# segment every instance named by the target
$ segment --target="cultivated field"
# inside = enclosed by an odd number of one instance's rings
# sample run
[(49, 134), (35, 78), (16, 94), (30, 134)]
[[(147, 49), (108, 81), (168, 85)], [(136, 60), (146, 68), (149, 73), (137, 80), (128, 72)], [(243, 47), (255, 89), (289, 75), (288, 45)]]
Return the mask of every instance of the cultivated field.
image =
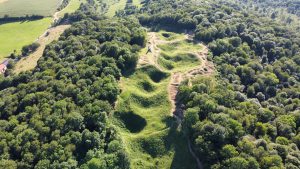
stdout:
[(8, 15), (10, 17), (19, 17), (29, 15), (36, 15), (49, 16), (53, 15), (59, 6), (61, 4), (62, 0), (0, 0), (0, 17), (5, 17), (3, 16)]
[(44, 33), (47, 28), (51, 25), (52, 19), (53, 18), (45, 18), (43, 19), (34, 21), (16, 22), (8, 23), (0, 25), (0, 60), (3, 60), (4, 57), (6, 57), (16, 50), (18, 54), (19, 53), (22, 47), (31, 43), (38, 39), (39, 36)]

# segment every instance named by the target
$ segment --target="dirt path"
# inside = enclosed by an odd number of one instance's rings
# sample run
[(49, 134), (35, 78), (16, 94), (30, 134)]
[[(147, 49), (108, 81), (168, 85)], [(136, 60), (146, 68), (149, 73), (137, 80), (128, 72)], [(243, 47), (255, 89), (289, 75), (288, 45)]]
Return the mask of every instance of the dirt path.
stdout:
[[(47, 45), (53, 41), (58, 39), (61, 34), (68, 28), (72, 25), (59, 25), (57, 26), (48, 28), (36, 41), (36, 42), (40, 44), (40, 45), (37, 50), (28, 56), (23, 58), (19, 61), (17, 62), (15, 67), (14, 69), (14, 73), (18, 73), (17, 74), (21, 72), (34, 69), (36, 66), (38, 61), (43, 54), (44, 50), (46, 46)], [(61, 11), (58, 11), (53, 14), (53, 22), (51, 23), (55, 24), (60, 18), (59, 14), (60, 14)]]
[[(183, 112), (184, 112), (183, 106), (179, 105), (176, 101), (176, 97), (178, 93), (178, 87), (184, 80), (189, 79), (194, 79), (197, 75), (201, 75), (208, 76), (213, 74), (215, 70), (213, 63), (207, 59), (208, 52), (208, 48), (202, 44), (198, 44), (202, 46), (202, 50), (198, 52), (192, 53), (191, 54), (195, 55), (201, 63), (200, 65), (186, 72), (171, 72), (171, 79), (167, 89), (169, 94), (169, 99), (172, 105), (170, 114), (175, 117), (180, 124), (184, 116)], [(140, 57), (138, 64), (140, 66), (146, 65), (148, 64), (156, 66), (159, 70), (164, 71), (162, 67), (158, 63), (158, 59), (160, 55), (161, 51), (158, 45), (165, 44), (170, 44), (175, 43), (179, 41), (186, 40), (191, 40), (194, 38), (189, 34), (185, 35), (185, 38), (180, 40), (168, 41), (161, 40), (155, 32), (149, 32), (148, 34), (149, 40), (147, 46), (148, 51)], [(200, 160), (196, 155), (193, 150), (189, 139), (188, 141), (188, 147), (191, 154), (197, 163), (197, 168), (202, 169), (204, 168)]]
[(203, 164), (202, 163), (196, 155), (193, 150), (191, 144), (190, 140), (188, 140), (188, 147), (190, 152), (193, 157), (193, 159), (194, 157), (197, 163), (197, 168), (199, 169), (203, 169)]
[[(213, 63), (207, 59), (208, 52), (208, 48), (204, 45), (202, 44), (198, 44), (201, 45), (203, 49), (201, 51), (194, 53), (190, 53), (196, 56), (201, 63), (200, 65), (186, 72), (175, 72), (171, 73), (171, 79), (170, 83), (168, 87), (169, 98), (172, 105), (171, 111), (171, 115), (173, 115), (178, 118), (181, 119), (183, 118), (183, 111), (180, 105), (177, 105), (176, 100), (176, 96), (178, 92), (178, 88), (182, 81), (186, 80), (187, 79), (193, 79), (195, 76), (200, 75), (204, 75), (208, 76), (213, 74), (215, 69)], [(141, 66), (149, 64), (154, 66), (158, 68), (159, 70), (164, 71), (162, 67), (158, 64), (158, 59), (160, 55), (161, 51), (159, 47), (157, 46), (164, 44), (170, 44), (185, 40), (192, 40), (193, 36), (189, 34), (185, 35), (184, 39), (176, 39), (172, 41), (161, 40), (156, 32), (149, 32), (148, 35), (149, 39), (146, 47), (148, 50), (147, 52), (141, 55), (138, 62), (138, 66)]]
[(176, 100), (176, 96), (178, 92), (178, 88), (182, 81), (195, 78), (198, 75), (203, 75), (208, 76), (213, 74), (215, 69), (213, 63), (207, 59), (208, 52), (208, 48), (205, 46), (201, 44), (203, 48), (203, 50), (197, 53), (191, 53), (194, 54), (201, 62), (201, 64), (193, 69), (189, 71), (185, 72), (176, 72), (171, 74), (171, 81), (168, 88), (169, 93), (172, 106), (171, 114), (178, 118), (179, 118), (179, 120), (183, 119), (184, 115), (183, 114), (183, 110), (182, 106), (177, 104)]
[(20, 72), (34, 69), (36, 66), (38, 61), (43, 54), (44, 50), (46, 46), (47, 45), (53, 41), (58, 39), (61, 34), (68, 28), (71, 26), (69, 25), (61, 25), (49, 29), (47, 34), (44, 35), (39, 38), (37, 42), (38, 43), (40, 44), (40, 47), (33, 53), (28, 56), (23, 58), (19, 61), (16, 64), (14, 71), (14, 73), (20, 73)]
[(149, 38), (148, 41), (146, 48), (147, 48), (147, 52), (143, 54), (142, 55), (139, 59), (138, 64), (140, 66), (142, 66), (148, 64), (156, 66), (159, 70), (164, 71), (158, 63), (158, 59), (161, 52), (161, 51), (158, 46), (159, 45), (167, 43), (167, 41), (164, 41), (160, 40), (157, 34), (158, 33), (153, 32), (149, 32), (148, 35)]
[(146, 46), (146, 48), (150, 51), (143, 53), (139, 59), (138, 64), (139, 67), (145, 65), (149, 64), (154, 66), (158, 68), (159, 70), (164, 71), (162, 67), (158, 64), (158, 59), (160, 55), (161, 51), (162, 50), (158, 47), (159, 45), (176, 43), (177, 42), (188, 39), (188, 35), (185, 35), (185, 39), (176, 39), (172, 41), (161, 40), (158, 36), (156, 32), (148, 32), (148, 42)]

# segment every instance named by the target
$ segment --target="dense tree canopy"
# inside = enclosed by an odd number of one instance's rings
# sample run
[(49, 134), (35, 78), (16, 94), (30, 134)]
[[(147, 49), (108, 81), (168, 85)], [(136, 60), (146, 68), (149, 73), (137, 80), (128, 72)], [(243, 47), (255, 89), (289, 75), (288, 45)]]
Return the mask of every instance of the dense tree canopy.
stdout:
[(217, 68), (218, 76), (208, 78), (200, 77), (193, 81), (193, 85), (189, 88), (188, 83), (182, 84), (177, 98), (185, 107), (185, 117), (183, 121), (184, 130), (192, 141), (193, 147), (196, 153), (203, 162), (206, 168), (299, 168), (300, 160), (299, 141), (300, 87), (300, 74), (299, 57), (300, 35), (295, 29), (279, 24), (271, 18), (262, 17), (260, 12), (249, 10), (252, 8), (243, 8), (249, 3), (240, 4), (229, 1), (202, 1), (160, 0), (145, 2), (144, 8), (137, 14), (142, 24), (154, 27), (158, 25), (165, 26), (171, 25), (179, 29), (195, 31), (195, 40), (199, 40), (207, 44), (211, 52), (210, 56)]
[[(180, 85), (177, 100), (184, 110), (184, 118), (182, 122), (182, 131), (191, 142), (193, 149), (206, 168), (221, 169), (265, 169), (274, 168), (300, 169), (300, 32), (290, 26), (286, 26), (276, 21), (277, 13), (273, 13), (268, 17), (263, 17), (267, 7), (285, 8), (291, 15), (299, 15), (299, 2), (295, 0), (284, 1), (274, 0), (255, 1), (239, 0), (144, 0), (140, 8), (133, 5), (133, 1), (128, 0), (124, 11), (117, 11), (117, 17), (110, 20), (99, 14), (108, 9), (103, 0), (96, 2), (90, 0), (76, 12), (65, 16), (62, 21), (72, 22), (72, 27), (64, 32), (60, 39), (47, 46), (34, 71), (0, 79), (0, 164), (0, 168), (66, 168), (129, 168), (129, 160), (116, 131), (109, 119), (120, 90), (117, 84), (120, 77), (136, 66), (140, 48), (145, 46), (146, 40), (145, 31), (140, 24), (154, 29), (169, 28), (195, 34), (194, 39), (207, 45), (210, 51), (208, 59), (214, 62), (216, 69), (216, 76), (208, 77), (201, 76)], [(160, 139), (150, 139), (145, 146), (158, 157), (164, 147)], [(25, 47), (24, 53), (31, 51)]]
[(128, 168), (129, 161), (117, 136), (114, 128), (109, 124), (108, 120), (117, 96), (120, 92), (117, 82), (123, 72), (130, 68), (134, 68), (137, 61), (137, 51), (145, 42), (145, 33), (136, 20), (132, 19), (117, 19), (113, 22), (100, 16), (96, 13), (90, 5), (86, 4), (77, 12), (69, 16), (71, 21), (74, 17), (72, 27), (65, 31), (58, 41), (52, 43), (46, 47), (43, 57), (39, 60), (38, 65), (33, 72), (26, 72), (16, 76), (1, 78), (0, 83), (1, 92), (0, 107), (0, 168), (37, 168), (91, 168)]

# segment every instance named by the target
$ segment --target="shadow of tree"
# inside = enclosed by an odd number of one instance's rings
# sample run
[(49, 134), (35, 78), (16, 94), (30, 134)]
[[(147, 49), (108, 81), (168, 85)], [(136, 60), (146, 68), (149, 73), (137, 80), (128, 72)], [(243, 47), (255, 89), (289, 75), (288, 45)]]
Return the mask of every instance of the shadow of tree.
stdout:
[(187, 139), (184, 135), (181, 130), (181, 126), (174, 117), (168, 117), (164, 119), (164, 121), (170, 129), (167, 135), (163, 138), (164, 140), (165, 146), (167, 150), (169, 150), (174, 149), (175, 153), (172, 161), (171, 168), (172, 169), (192, 169), (196, 168), (196, 163), (190, 153), (188, 147), (188, 141)]

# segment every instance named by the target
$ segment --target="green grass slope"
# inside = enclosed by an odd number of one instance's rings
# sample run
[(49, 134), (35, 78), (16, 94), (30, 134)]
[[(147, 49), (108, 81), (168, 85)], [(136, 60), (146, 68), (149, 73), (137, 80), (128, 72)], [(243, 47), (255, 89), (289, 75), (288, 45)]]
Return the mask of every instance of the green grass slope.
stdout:
[(15, 50), (19, 53), (22, 47), (29, 44), (33, 42), (51, 25), (52, 19), (53, 18), (44, 18), (44, 19), (33, 21), (17, 22), (7, 23), (0, 25), (0, 60), (4, 60), (2, 59), (10, 54)]
[(59, 12), (59, 16), (62, 17), (67, 13), (72, 13), (76, 11), (80, 7), (81, 3), (85, 3), (87, 1), (85, 0), (71, 0), (67, 6), (68, 7), (66, 7), (62, 10)]
[[(129, 0), (105, 0), (103, 1), (109, 5), (109, 7), (107, 13), (105, 15), (108, 17), (113, 17), (116, 13), (117, 11), (122, 10), (125, 8), (128, 1)], [(141, 7), (141, 1), (143, 0), (133, 0), (132, 3), (134, 5), (138, 7)]]
[(53, 15), (59, 6), (61, 4), (62, 0), (8, 0), (1, 3), (0, 4), (0, 17), (5, 17), (3, 16), (7, 15), (11, 17), (19, 17), (29, 15), (36, 15), (49, 16)]
[[(200, 64), (200, 61), (196, 59), (190, 54), (182, 49), (189, 49), (189, 52), (195, 52), (201, 50), (201, 46), (182, 40), (183, 36), (179, 34), (173, 34), (171, 40), (179, 41), (175, 47), (173, 43), (161, 45), (160, 47), (163, 54), (159, 57), (162, 58), (166, 55), (174, 62), (174, 69), (166, 69), (162, 64), (163, 70), (159, 70), (155, 65), (148, 65), (142, 66), (135, 70), (132, 74), (122, 78), (120, 84), (122, 92), (118, 99), (116, 106), (116, 111), (114, 114), (114, 123), (117, 127), (124, 144), (131, 160), (131, 168), (136, 169), (141, 169), (158, 168), (163, 169), (167, 168), (182, 169), (187, 169), (196, 168), (195, 163), (188, 150), (187, 143), (187, 139), (180, 133), (181, 128), (178, 124), (175, 118), (171, 117), (171, 103), (169, 99), (168, 88), (170, 81), (171, 73), (188, 70), (193, 68)], [(168, 40), (161, 36), (160, 36), (160, 40)], [(140, 51), (145, 53), (146, 48)], [(177, 57), (180, 57), (179, 62)], [(162, 34), (162, 32), (157, 34)]]

